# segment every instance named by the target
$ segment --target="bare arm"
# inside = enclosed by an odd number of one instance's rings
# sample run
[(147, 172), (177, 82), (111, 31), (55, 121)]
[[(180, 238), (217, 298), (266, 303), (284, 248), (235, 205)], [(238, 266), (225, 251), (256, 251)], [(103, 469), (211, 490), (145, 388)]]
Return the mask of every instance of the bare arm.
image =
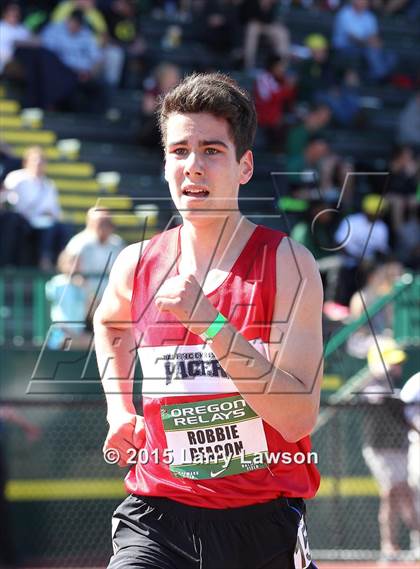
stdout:
[(134, 337), (132, 333), (131, 310), (131, 300), (135, 270), (143, 244), (135, 244), (124, 249), (117, 258), (111, 271), (108, 284), (100, 304), (95, 312), (94, 323), (95, 343), (98, 367), (107, 402), (107, 418), (109, 425), (109, 432), (104, 445), (104, 451), (110, 448), (116, 449), (120, 454), (121, 458), (119, 462), (120, 466), (125, 466), (130, 448), (140, 448), (144, 440), (144, 427), (142, 418), (137, 415), (132, 398), (134, 373), (136, 353)]
[(296, 441), (310, 433), (315, 425), (318, 413), (322, 372), (322, 337), (321, 320), (323, 295), (321, 279), (315, 262), (311, 254), (301, 245), (289, 239), (283, 239), (277, 253), (277, 294), (271, 330), (268, 358), (261, 354), (240, 334), (231, 325), (227, 325), (215, 339), (212, 345), (212, 350), (245, 399), (256, 412), (284, 436), (288, 441)]

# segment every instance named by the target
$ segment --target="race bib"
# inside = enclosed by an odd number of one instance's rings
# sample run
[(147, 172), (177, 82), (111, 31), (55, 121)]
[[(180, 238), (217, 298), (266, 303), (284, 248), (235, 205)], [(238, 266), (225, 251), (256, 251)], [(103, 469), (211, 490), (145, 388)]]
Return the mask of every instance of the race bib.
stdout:
[(298, 528), (297, 539), (294, 556), (294, 563), (295, 569), (306, 569), (310, 565), (312, 560), (310, 551), (306, 525), (302, 515)]
[(265, 457), (268, 449), (262, 420), (239, 394), (230, 397), (187, 403), (161, 406), (161, 414), (169, 452), (172, 458), (169, 468), (174, 476), (193, 479), (204, 479), (219, 478), (267, 467)]

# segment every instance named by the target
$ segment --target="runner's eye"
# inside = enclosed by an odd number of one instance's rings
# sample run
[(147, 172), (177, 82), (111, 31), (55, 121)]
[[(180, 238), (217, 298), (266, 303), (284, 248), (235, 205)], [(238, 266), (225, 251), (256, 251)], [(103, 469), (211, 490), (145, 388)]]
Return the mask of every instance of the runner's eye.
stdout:
[(185, 156), (187, 152), (187, 149), (185, 148), (177, 148), (173, 150), (172, 149), (172, 153), (179, 156)]
[(213, 155), (218, 154), (220, 151), (218, 149), (214, 148), (208, 148), (205, 150), (206, 154)]

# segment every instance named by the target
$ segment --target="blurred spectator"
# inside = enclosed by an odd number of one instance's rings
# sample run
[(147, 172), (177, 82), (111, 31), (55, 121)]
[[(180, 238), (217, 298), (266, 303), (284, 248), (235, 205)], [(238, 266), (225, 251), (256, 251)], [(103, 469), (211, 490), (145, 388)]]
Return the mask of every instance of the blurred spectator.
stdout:
[(4, 179), (8, 173), (19, 168), (22, 163), (20, 159), (16, 156), (11, 148), (7, 144), (0, 140), (0, 184)]
[[(419, 459), (420, 453), (420, 372), (418, 372), (408, 379), (401, 391), (401, 400), (406, 404), (405, 409), (405, 416), (410, 428), (408, 435), (409, 441), (408, 464), (408, 481), (414, 496), (414, 503), (416, 510), (417, 520), (420, 520), (420, 463)], [(420, 552), (420, 532), (415, 530), (410, 533), (411, 548), (418, 558)]]
[(352, 296), (359, 287), (358, 279), (362, 279), (364, 267), (364, 263), (370, 263), (374, 261), (377, 254), (385, 255), (389, 254), (389, 231), (387, 225), (380, 217), (384, 208), (384, 199), (378, 194), (369, 194), (362, 199), (362, 212), (351, 214), (342, 220), (335, 234), (335, 240), (340, 251), (343, 263), (339, 274), (336, 295), (336, 302), (347, 307)]
[(77, 258), (77, 267), (83, 277), (87, 296), (88, 315), (93, 316), (93, 309), (100, 300), (107, 283), (109, 273), (116, 258), (124, 246), (123, 240), (115, 233), (111, 215), (108, 210), (91, 208), (87, 214), (86, 228), (74, 236), (67, 245), (65, 251), (71, 258)]
[(0, 187), (0, 267), (4, 267), (11, 266), (11, 267), (30, 266), (34, 264), (35, 260), (35, 253), (32, 249), (31, 245), (33, 241), (32, 236), (32, 228), (23, 216), (11, 210), (12, 205), (8, 202), (7, 193)]
[(395, 146), (392, 154), (389, 166), (389, 177), (387, 187), (387, 199), (391, 206), (392, 229), (396, 230), (403, 224), (404, 210), (408, 207), (414, 208), (416, 204), (416, 192), (420, 177), (420, 163), (410, 146)]
[(363, 397), (369, 404), (369, 410), (365, 413), (363, 455), (368, 466), (379, 485), (380, 493), (380, 504), (378, 517), (381, 542), (381, 552), (384, 559), (391, 561), (400, 549), (398, 542), (398, 523), (401, 519), (410, 530), (419, 530), (419, 521), (416, 517), (413, 492), (408, 483), (408, 427), (405, 417), (405, 407), (400, 396), (400, 389), (402, 385), (403, 370), (402, 365), (407, 355), (391, 340), (383, 340), (379, 344), (380, 352), (376, 344), (369, 350), (368, 359), (371, 380), (365, 388)]
[[(361, 316), (380, 298), (391, 292), (395, 283), (403, 273), (403, 268), (401, 264), (397, 262), (387, 262), (383, 264), (372, 263), (367, 269), (364, 276), (366, 281), (363, 287), (351, 297), (349, 308), (350, 308), (349, 316), (355, 320)], [(369, 324), (364, 325), (351, 335), (347, 344), (347, 351), (353, 356), (359, 358), (366, 358), (369, 348), (375, 344), (375, 338), (392, 335), (394, 305), (390, 302), (379, 312), (370, 318)]]
[[(129, 75), (137, 72), (138, 58), (143, 55), (146, 49), (146, 45), (144, 40), (139, 31), (137, 10), (137, 6), (135, 0), (100, 0), (99, 7), (102, 11), (105, 17), (107, 23), (110, 39), (106, 44), (113, 47), (118, 46), (122, 49), (124, 67), (126, 70), (123, 75)], [(118, 56), (116, 51), (105, 48), (105, 72), (108, 82), (114, 85), (118, 85), (121, 79), (123, 68), (119, 69), (119, 77), (117, 70), (117, 65), (109, 65), (112, 59), (117, 60)], [(112, 77), (110, 73), (111, 68), (115, 70)], [(122, 81), (124, 85), (124, 77)]]
[[(115, 42), (109, 32), (108, 25), (105, 17), (101, 10), (97, 8), (95, 0), (66, 0), (59, 3), (53, 12), (51, 18), (53, 22), (65, 22), (75, 10), (80, 10), (83, 14), (85, 24), (95, 33), (98, 44), (102, 49), (103, 64), (102, 69), (103, 77), (106, 83), (113, 86), (118, 86), (121, 79), (125, 59), (124, 51), (117, 42)], [(122, 7), (130, 2), (119, 1), (112, 3)], [(135, 12), (131, 12), (131, 17), (135, 16)]]
[(339, 258), (334, 248), (334, 242), (333, 237), (336, 224), (336, 219), (330, 204), (320, 199), (309, 201), (309, 206), (305, 213), (304, 218), (297, 222), (291, 232), (291, 237), (302, 244), (309, 249), (317, 261), (323, 283), (325, 300), (326, 301), (331, 298), (335, 290), (339, 265)]
[[(81, 90), (88, 96), (87, 103), (90, 109), (94, 110), (101, 106), (104, 111), (104, 87), (100, 79), (100, 74), (103, 62), (103, 55), (92, 32), (84, 24), (84, 16), (82, 11), (75, 9), (69, 16), (65, 22), (51, 23), (43, 30), (42, 37), (43, 46), (53, 52), (63, 65), (63, 73), (58, 76), (57, 80), (61, 82), (64, 76), (70, 78), (69, 84)], [(71, 90), (68, 96), (73, 96)]]
[(287, 61), (277, 56), (270, 56), (267, 61), (266, 70), (258, 73), (256, 79), (254, 88), (258, 125), (263, 128), (267, 138), (268, 143), (271, 148), (278, 149), (283, 146), (285, 134), (284, 113), (291, 110), (296, 96), (295, 79), (287, 75)]
[(159, 131), (156, 120), (156, 111), (160, 97), (165, 95), (168, 91), (175, 87), (181, 80), (181, 71), (176, 65), (169, 63), (160, 63), (154, 70), (152, 76), (147, 79), (144, 83), (144, 93), (142, 103), (142, 114), (141, 129), (139, 135), (138, 141), (140, 145), (148, 147), (156, 147), (160, 146), (160, 140)]
[(398, 140), (401, 144), (414, 146), (420, 149), (420, 91), (411, 99), (409, 101), (400, 115), (398, 126)]
[(333, 233), (332, 229), (334, 218), (332, 214), (330, 206), (322, 200), (312, 200), (305, 214), (305, 218), (294, 226), (291, 232), (291, 237), (307, 247), (317, 261), (318, 260), (331, 255), (331, 249), (334, 245), (332, 237)]
[(84, 25), (83, 14), (80, 10), (73, 11), (65, 22), (47, 24), (41, 35), (41, 47), (35, 48), (21, 47), (16, 50), (16, 58), (23, 67), (26, 86), (26, 98), (24, 105), (30, 107), (39, 107), (50, 110), (60, 107), (70, 108), (79, 111), (92, 111), (101, 112), (105, 111), (107, 102), (106, 90), (100, 76), (103, 58), (102, 52), (98, 46), (94, 34)]
[(16, 43), (25, 42), (31, 38), (31, 33), (21, 22), (21, 11), (19, 3), (15, 2), (6, 2), (2, 9), (2, 16), (0, 22), (0, 74), (4, 71), (5, 67), (10, 63), (13, 57)]
[(50, 270), (53, 266), (58, 254), (66, 244), (69, 232), (65, 225), (60, 222), (61, 210), (55, 185), (45, 174), (46, 162), (42, 147), (31, 147), (26, 151), (24, 159), (24, 168), (9, 173), (4, 181), (4, 185), (7, 191), (7, 198), (16, 213), (21, 214), (28, 222), (33, 230), (37, 242), (39, 265), (43, 270)]
[(84, 19), (87, 25), (92, 29), (99, 39), (105, 34), (107, 33), (107, 23), (101, 11), (97, 9), (95, 0), (64, 0), (57, 5), (51, 15), (51, 21), (57, 23), (66, 21), (75, 10), (80, 10), (83, 14)]
[(191, 0), (154, 0), (153, 5), (153, 16), (157, 19), (166, 18), (171, 20), (176, 19), (184, 21), (188, 20), (189, 13), (191, 8)]
[(342, 53), (344, 56), (349, 58), (361, 56), (366, 60), (368, 67), (370, 78), (374, 80), (382, 80), (389, 76), (395, 67), (397, 62), (396, 57), (394, 53), (384, 49), (379, 34), (378, 23), (375, 15), (369, 9), (369, 0), (352, 0), (351, 3), (341, 8), (337, 14), (334, 24), (333, 37), (333, 44), (336, 50)]
[(402, 14), (406, 15), (409, 19), (416, 19), (420, 13), (420, 4), (419, 0), (373, 0), (373, 7), (376, 12), (380, 12), (385, 15), (396, 14)]
[(327, 90), (335, 81), (335, 73), (331, 64), (329, 48), (327, 39), (323, 35), (314, 33), (305, 38), (305, 45), (309, 51), (309, 57), (303, 61), (299, 68), (299, 88), (298, 95), (300, 100), (312, 102), (316, 93), (320, 90)]
[(246, 70), (253, 70), (256, 66), (256, 61), (259, 39), (263, 35), (267, 37), (270, 41), (273, 49), (278, 56), (286, 56), (289, 54), (290, 34), (286, 27), (276, 19), (277, 4), (276, 0), (244, 0), (242, 7), (242, 11), (243, 19), (246, 25), (245, 32), (244, 55), (244, 62)]
[(322, 133), (324, 128), (328, 125), (331, 117), (331, 112), (327, 105), (318, 105), (313, 107), (305, 114), (301, 123), (291, 128), (288, 133), (285, 146), (286, 154), (290, 157), (303, 154), (306, 146), (313, 135), (320, 134)]
[(349, 68), (345, 70), (341, 80), (339, 74), (333, 68), (330, 61), (330, 55), (326, 38), (319, 34), (310, 34), (305, 40), (305, 45), (309, 49), (310, 56), (301, 65), (299, 71), (299, 90), (298, 95), (300, 100), (325, 104), (331, 109), (335, 122), (343, 126), (349, 126), (358, 114), (360, 108), (359, 85), (359, 78), (357, 72)]
[(409, 268), (415, 271), (420, 271), (420, 204), (417, 204), (413, 207), (406, 205), (403, 217), (403, 223), (397, 227), (396, 236), (396, 252), (400, 260)]
[(59, 273), (46, 283), (46, 297), (51, 303), (50, 317), (53, 325), (48, 336), (48, 347), (52, 349), (62, 349), (70, 339), (72, 349), (88, 347), (91, 337), (85, 330), (85, 321), (87, 309), (87, 296), (82, 275), (78, 274), (78, 260), (70, 255), (67, 251), (63, 251), (58, 258), (57, 266)]
[(318, 103), (327, 105), (331, 110), (333, 119), (339, 126), (351, 126), (359, 116), (361, 106), (360, 102), (359, 85), (359, 77), (356, 71), (348, 68), (344, 74), (342, 81), (331, 85), (326, 91), (319, 90), (315, 99)]
[[(353, 189), (352, 181), (347, 179), (347, 172), (351, 170), (352, 166), (340, 157), (332, 152), (328, 142), (322, 133), (314, 132), (310, 137), (304, 149), (298, 153), (288, 155), (286, 167), (289, 173), (288, 178), (296, 196), (298, 192), (302, 198), (308, 197), (306, 190), (311, 188), (316, 190), (318, 197), (320, 194), (326, 199), (331, 200), (339, 197), (340, 192), (338, 188), (342, 188), (344, 183), (346, 183), (346, 188), (342, 198), (345, 203), (349, 203), (352, 199)], [(321, 118), (315, 120), (321, 121)]]
[(207, 0), (201, 4), (201, 10), (194, 10), (194, 25), (197, 29), (198, 35), (197, 39), (204, 42), (209, 48), (225, 57), (239, 44), (240, 28), (238, 4), (235, 0)]

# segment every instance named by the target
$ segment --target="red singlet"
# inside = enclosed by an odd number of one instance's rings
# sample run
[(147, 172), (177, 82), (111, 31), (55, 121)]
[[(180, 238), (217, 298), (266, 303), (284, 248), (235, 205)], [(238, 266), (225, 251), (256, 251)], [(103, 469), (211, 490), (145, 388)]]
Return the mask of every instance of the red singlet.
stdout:
[[(177, 274), (180, 252), (179, 227), (155, 236), (146, 247), (135, 273), (132, 301), (132, 318), (143, 374), (143, 411), (146, 428), (146, 444), (126, 478), (126, 489), (133, 494), (164, 497), (193, 506), (212, 508), (234, 508), (269, 501), (281, 496), (307, 498), (313, 497), (318, 489), (320, 477), (314, 464), (303, 459), (310, 451), (310, 438), (306, 437), (296, 443), (288, 443), (278, 432), (259, 417), (244, 400), (211, 351), (197, 335), (190, 333), (171, 313), (159, 313), (153, 299), (162, 282)], [(211, 302), (254, 347), (266, 355), (276, 294), (276, 251), (284, 234), (258, 225), (227, 277), (217, 289), (207, 295)]]

